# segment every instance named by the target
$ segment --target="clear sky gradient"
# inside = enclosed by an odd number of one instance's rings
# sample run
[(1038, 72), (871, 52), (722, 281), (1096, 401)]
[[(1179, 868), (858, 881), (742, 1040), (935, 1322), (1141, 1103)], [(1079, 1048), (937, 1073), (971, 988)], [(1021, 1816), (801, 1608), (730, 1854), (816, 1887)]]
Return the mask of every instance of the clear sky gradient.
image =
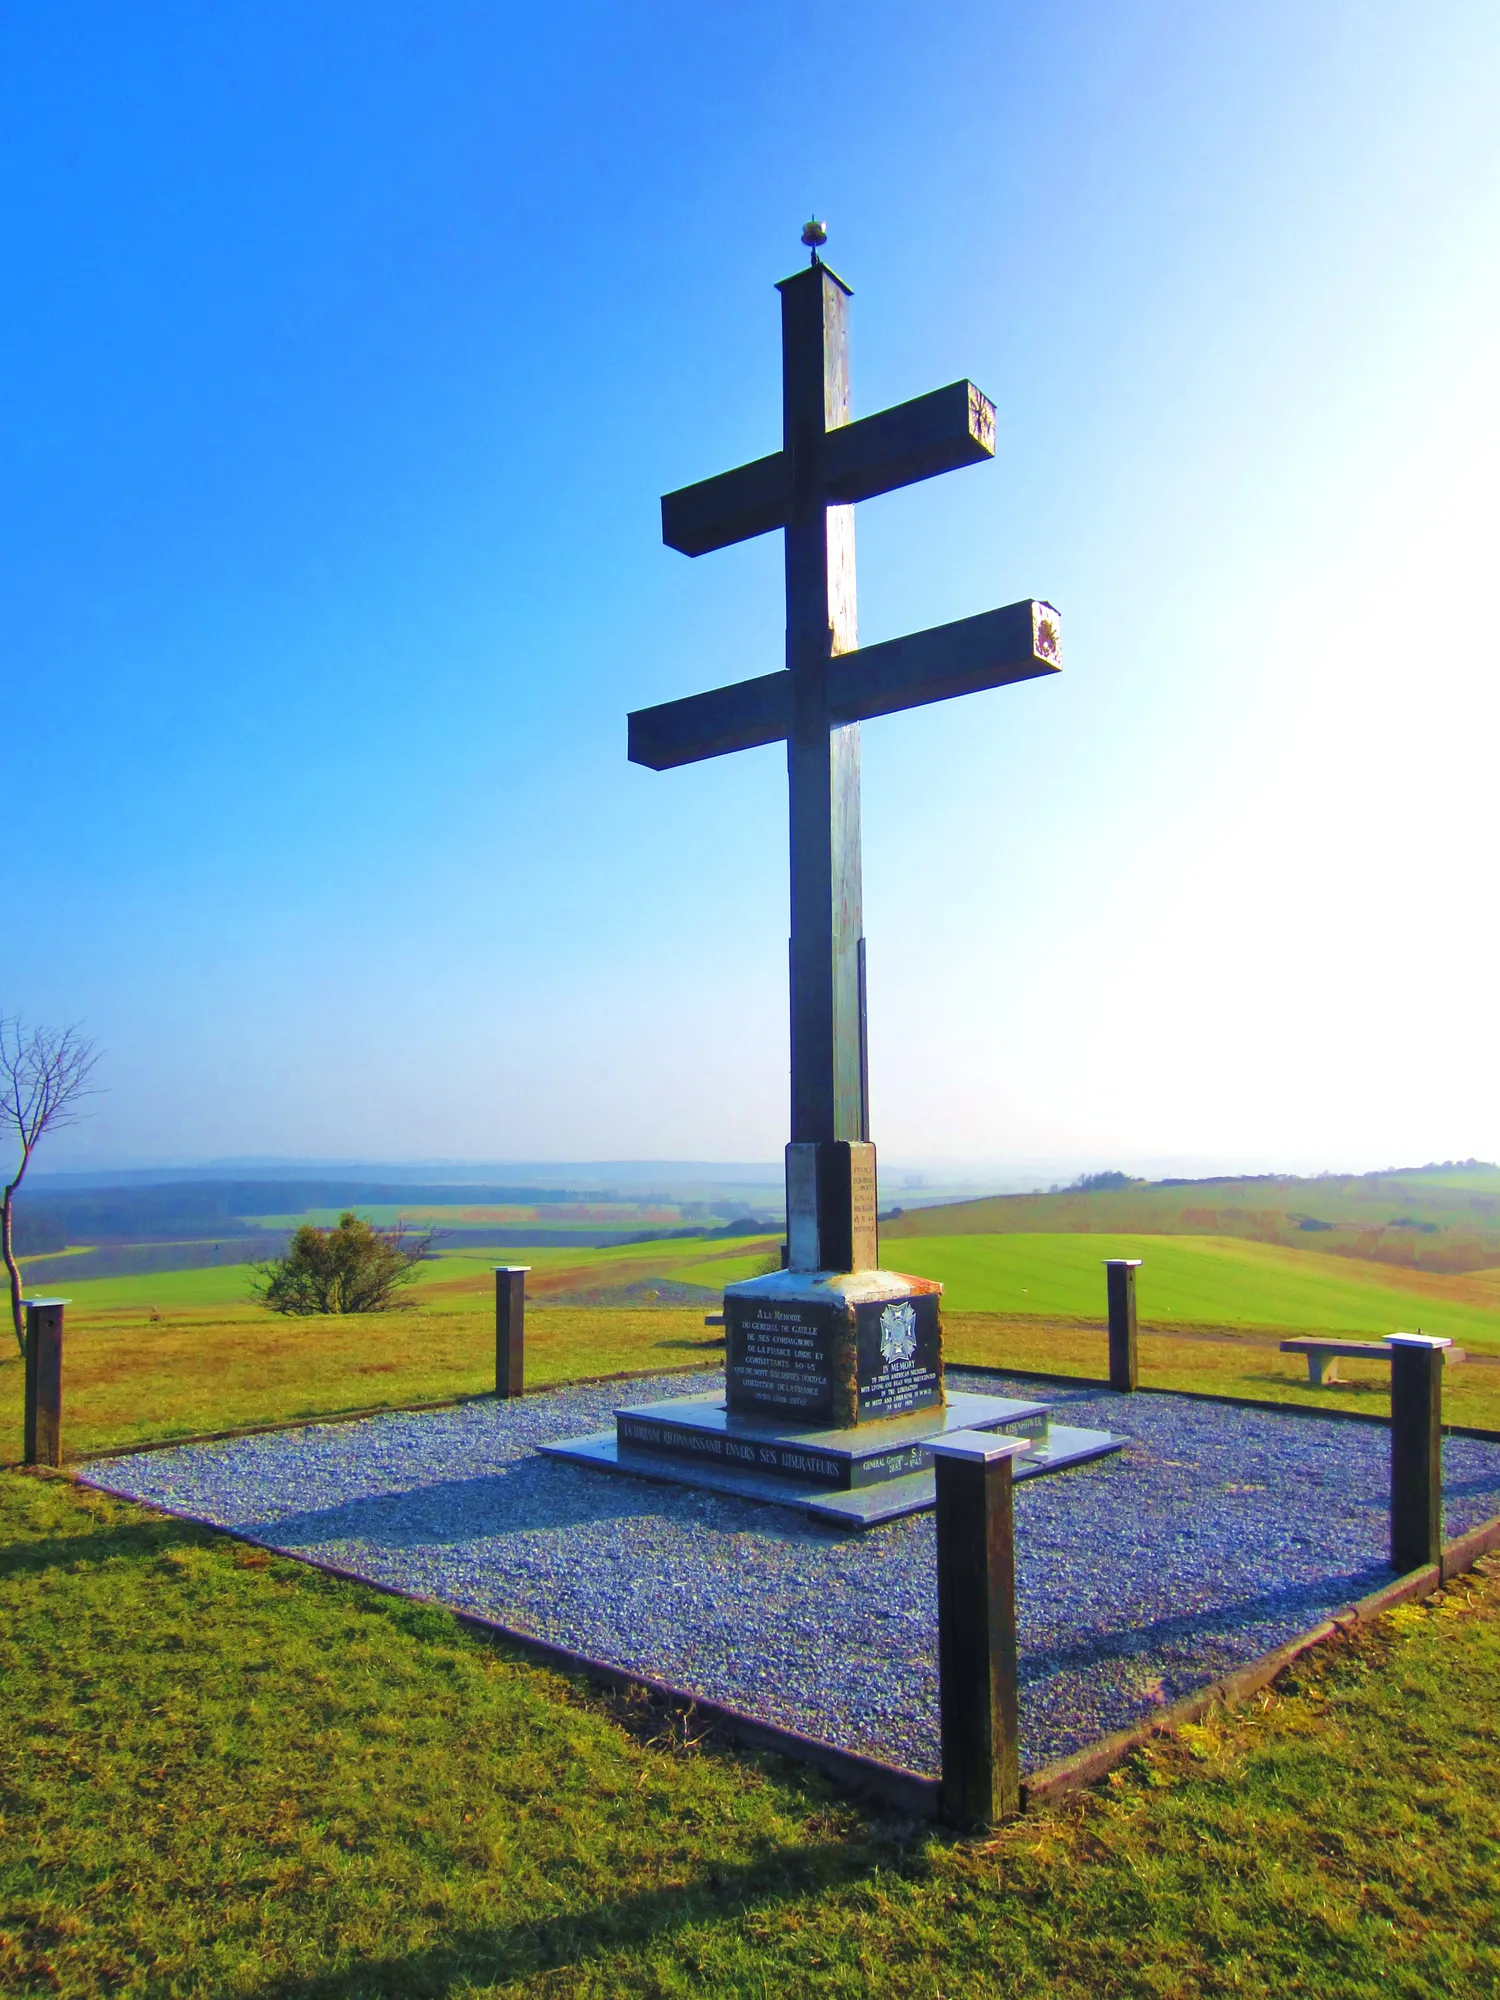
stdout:
[(998, 404), (996, 461), (863, 506), (857, 517), (861, 635), (867, 642), (1038, 594), (1063, 611), (1064, 675), (865, 726), (865, 814), (874, 1134), (888, 1160), (1360, 1167), (1500, 1151), (1497, 903), (1500, 15), (1492, 4), (998, 5), (516, 6), (371, 0), (111, 6), (23, 0), (0, 21), (0, 178), (7, 277), (0, 611), (9, 789), (4, 1008), (95, 1033), (108, 1095), (39, 1165), (229, 1156), (774, 1159), (786, 1129), (784, 757), (771, 749), (659, 776), (626, 763), (625, 711), (781, 665), (780, 537), (689, 562), (659, 544), (658, 495), (779, 443), (777, 295), (810, 211), (829, 220), (828, 259), (850, 284), (856, 414), (970, 374)]

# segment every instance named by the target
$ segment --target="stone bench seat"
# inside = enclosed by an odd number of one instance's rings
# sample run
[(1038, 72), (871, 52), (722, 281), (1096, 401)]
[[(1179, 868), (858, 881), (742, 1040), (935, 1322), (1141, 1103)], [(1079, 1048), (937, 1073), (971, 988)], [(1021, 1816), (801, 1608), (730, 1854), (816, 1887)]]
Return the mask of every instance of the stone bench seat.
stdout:
[[(1338, 1370), (1339, 1361), (1350, 1358), (1389, 1360), (1391, 1353), (1390, 1343), (1384, 1340), (1366, 1341), (1311, 1337), (1297, 1337), (1280, 1342), (1280, 1351), (1304, 1354), (1307, 1359), (1310, 1384), (1314, 1386), (1337, 1384), (1344, 1380)], [(1464, 1350), (1451, 1346), (1443, 1350), (1445, 1362), (1450, 1365), (1464, 1361), (1467, 1357)]]

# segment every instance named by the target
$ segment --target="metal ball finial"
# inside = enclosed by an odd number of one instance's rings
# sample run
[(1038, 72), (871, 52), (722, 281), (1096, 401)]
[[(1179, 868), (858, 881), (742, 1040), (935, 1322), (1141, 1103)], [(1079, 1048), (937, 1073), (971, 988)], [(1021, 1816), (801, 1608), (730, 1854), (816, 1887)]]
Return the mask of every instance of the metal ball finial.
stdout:
[(812, 217), (804, 224), (801, 234), (802, 245), (815, 249), (827, 242), (827, 228), (825, 223)]

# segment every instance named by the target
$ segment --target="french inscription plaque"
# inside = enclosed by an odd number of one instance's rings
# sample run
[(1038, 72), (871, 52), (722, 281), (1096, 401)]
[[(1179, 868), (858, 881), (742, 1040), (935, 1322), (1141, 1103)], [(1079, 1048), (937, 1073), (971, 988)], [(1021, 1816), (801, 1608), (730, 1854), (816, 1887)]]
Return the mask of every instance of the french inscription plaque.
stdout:
[(831, 1425), (834, 1420), (835, 1349), (847, 1323), (847, 1313), (839, 1307), (770, 1298), (744, 1300), (726, 1297), (726, 1400), (730, 1411), (771, 1413), (800, 1417), (812, 1425)]

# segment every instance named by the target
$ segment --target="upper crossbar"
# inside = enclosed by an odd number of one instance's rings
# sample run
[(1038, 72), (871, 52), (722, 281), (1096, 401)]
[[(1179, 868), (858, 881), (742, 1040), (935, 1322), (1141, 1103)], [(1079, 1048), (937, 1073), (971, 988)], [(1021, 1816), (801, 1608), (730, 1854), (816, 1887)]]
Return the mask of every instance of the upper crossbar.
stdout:
[[(826, 714), (832, 727), (1060, 671), (1062, 663), (1059, 614), (1045, 601), (1027, 601), (834, 657), (826, 666)], [(793, 676), (785, 670), (629, 714), (628, 753), (630, 760), (659, 771), (786, 739), (793, 722)]]
[(813, 484), (828, 504), (850, 504), (994, 456), (994, 408), (978, 387), (965, 380), (824, 433), (818, 466), (795, 466), (785, 450), (662, 496), (663, 542), (692, 557), (785, 526), (800, 478)]

